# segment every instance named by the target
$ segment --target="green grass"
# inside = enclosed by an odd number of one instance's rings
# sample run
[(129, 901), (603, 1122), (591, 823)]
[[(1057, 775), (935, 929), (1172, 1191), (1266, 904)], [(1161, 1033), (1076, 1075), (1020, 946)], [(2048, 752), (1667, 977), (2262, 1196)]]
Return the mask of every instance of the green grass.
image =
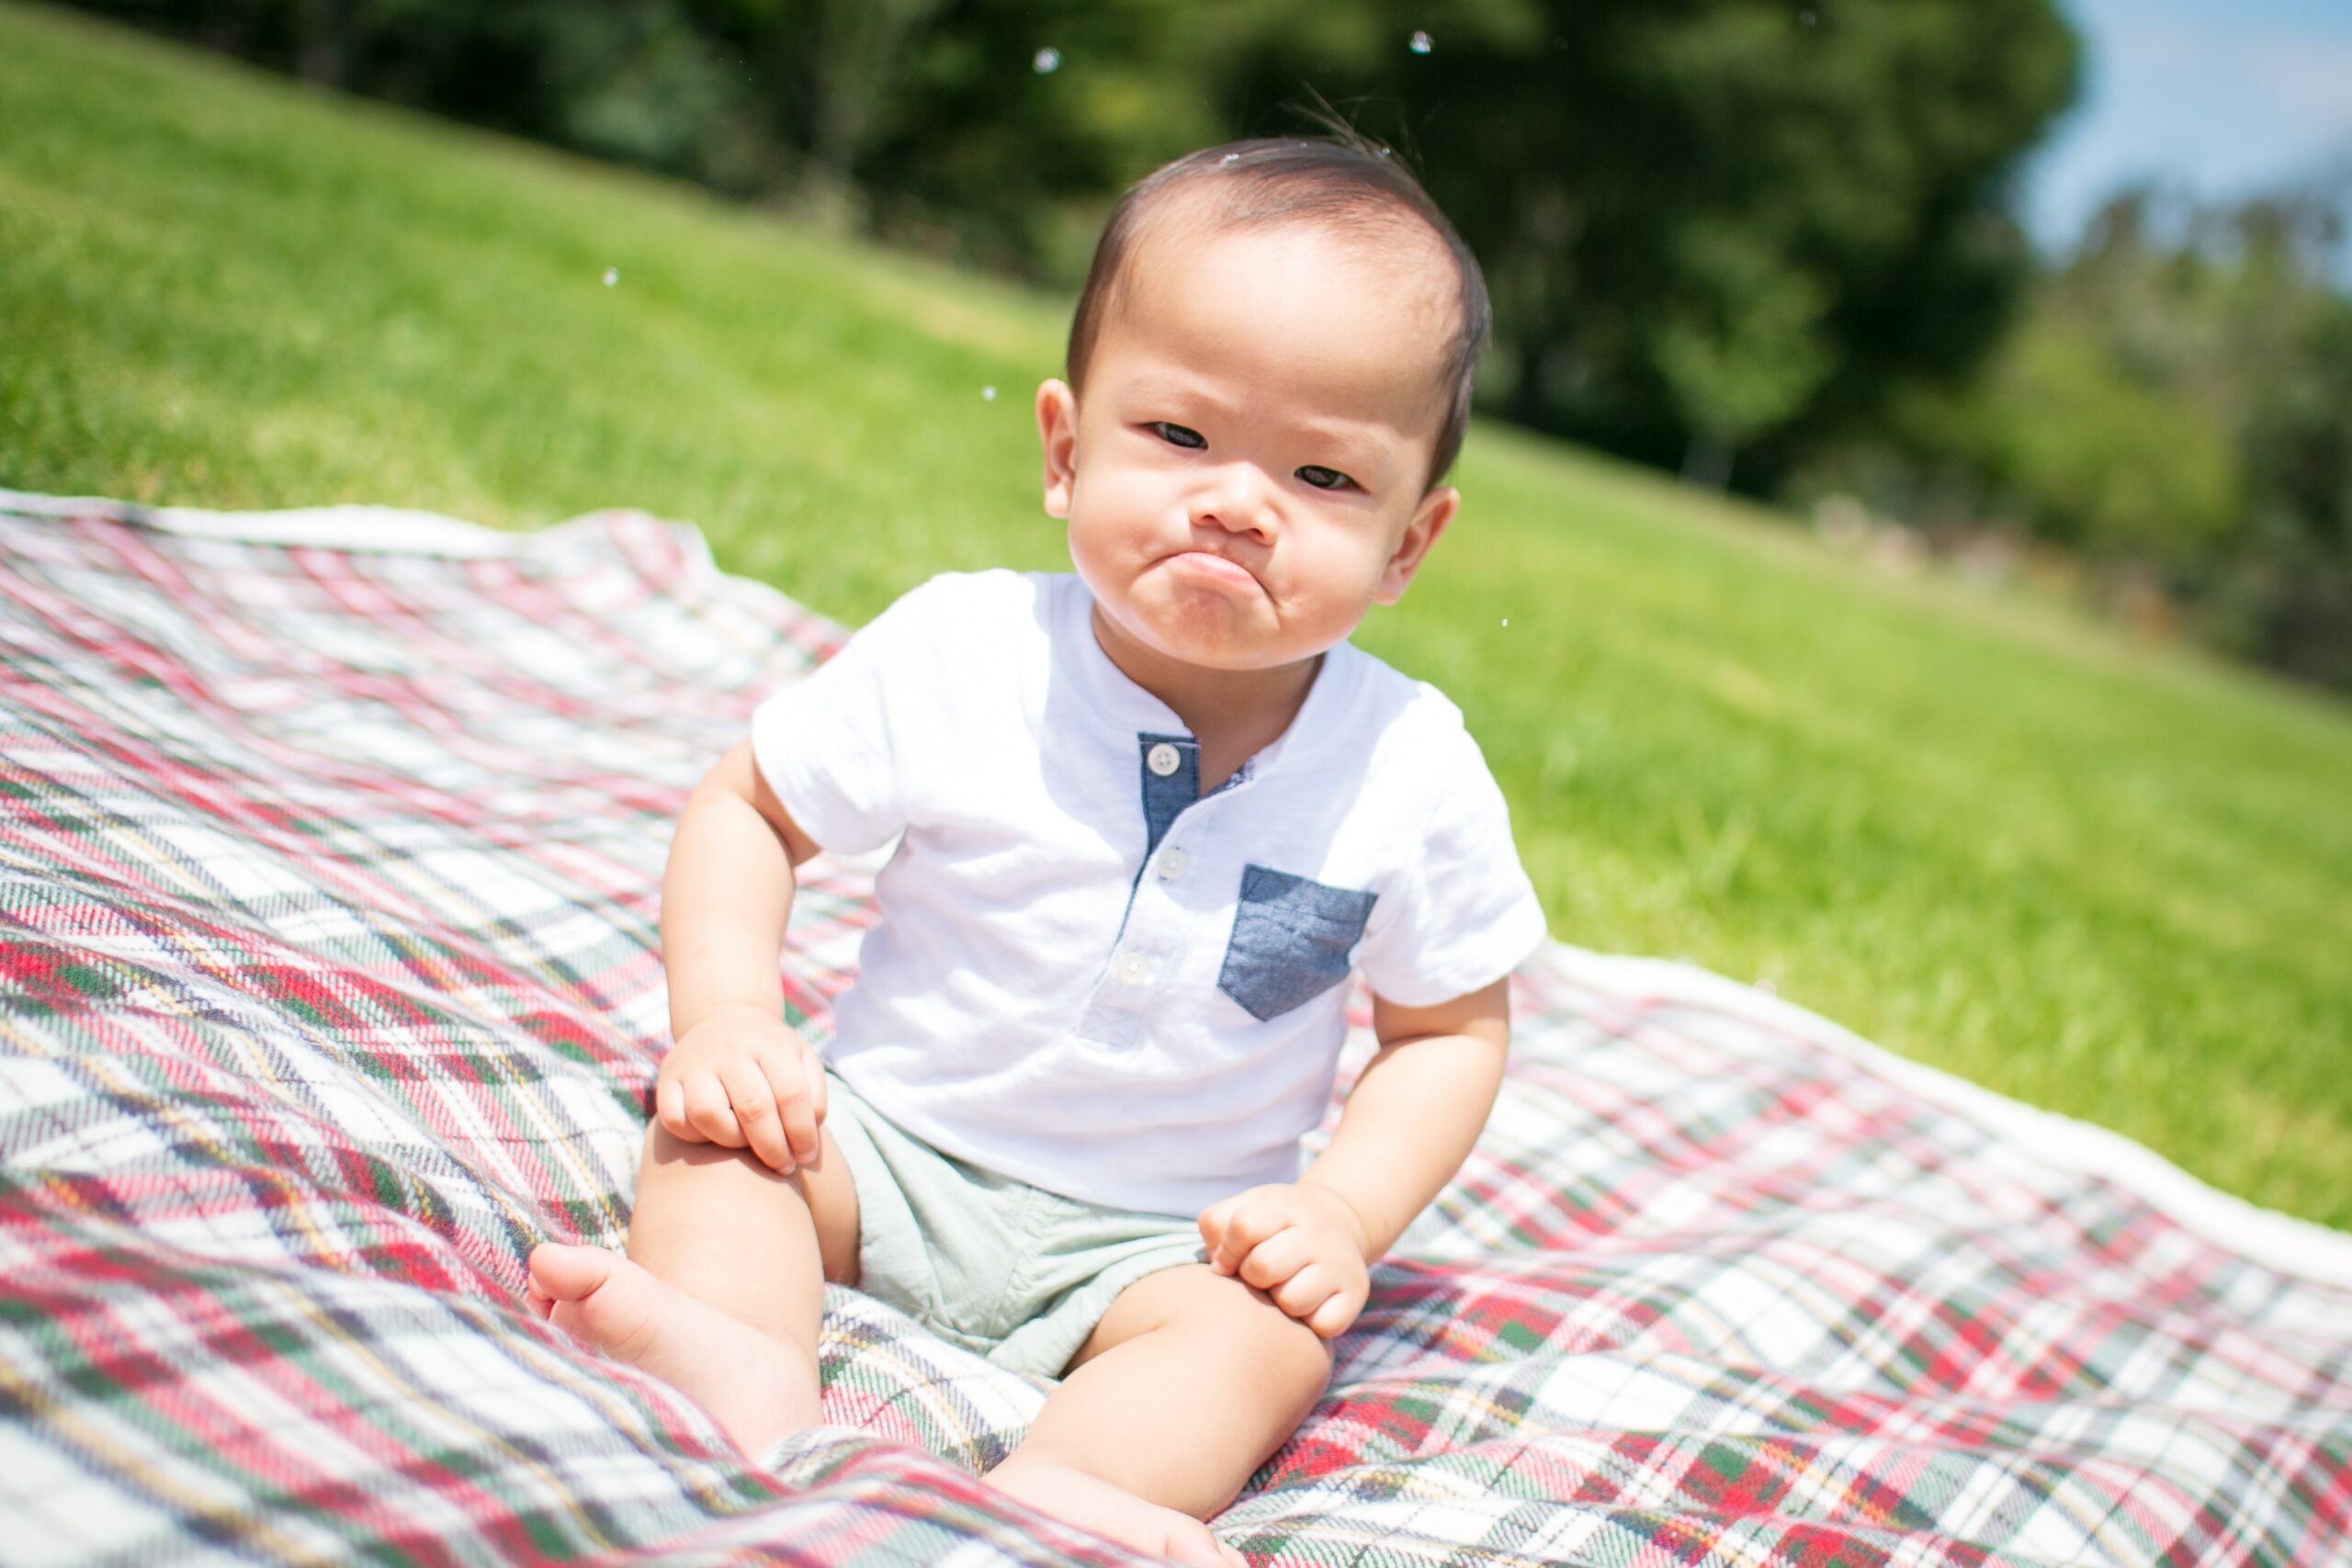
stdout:
[[(1889, 580), (1771, 521), (1563, 447), (1483, 429), (1459, 472), (1468, 506), (1405, 605), (1375, 616), (1360, 640), (1461, 701), (1501, 777), (1557, 936), (1602, 950), (1681, 954), (1780, 991), (1899, 1050), (2030, 1100), (2121, 1129), (2230, 1190), (2335, 1224), (2352, 1224), (2352, 718), (2342, 708), (2187, 655), (2145, 649), (2059, 612), (1936, 580)], [(699, 523), (723, 562), (854, 623), (938, 569), (1060, 563), (1058, 531), (1039, 511), (1027, 395), (1056, 366), (1067, 303), (795, 231), (679, 188), (306, 90), (64, 16), (0, 7), (0, 485), (224, 506), (386, 501), (521, 528), (616, 503)]]

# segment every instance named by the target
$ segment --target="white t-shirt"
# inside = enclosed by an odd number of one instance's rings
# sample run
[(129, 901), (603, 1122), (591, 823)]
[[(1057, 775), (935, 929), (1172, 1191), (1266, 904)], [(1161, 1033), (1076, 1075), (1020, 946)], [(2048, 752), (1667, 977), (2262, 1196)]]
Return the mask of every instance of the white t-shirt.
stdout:
[(1346, 643), (1330, 649), (1290, 730), (1206, 797), (1197, 797), (1197, 745), (1170, 709), (1116, 670), (1092, 635), (1090, 595), (1075, 576), (997, 571), (938, 577), (902, 597), (817, 671), (763, 701), (752, 720), (756, 763), (797, 825), (824, 849), (859, 854), (900, 840), (876, 881), (880, 920), (864, 938), (856, 983), (839, 998), (828, 1062), (884, 1114), (947, 1154), (1041, 1188), (1114, 1207), (1189, 1215), (1248, 1186), (1297, 1179), (1301, 1135), (1318, 1124), (1333, 1085), (1351, 964), (1384, 998), (1428, 1006), (1484, 987), (1510, 971), (1544, 936), (1544, 917), (1513, 848), (1504, 800), (1451, 701)]

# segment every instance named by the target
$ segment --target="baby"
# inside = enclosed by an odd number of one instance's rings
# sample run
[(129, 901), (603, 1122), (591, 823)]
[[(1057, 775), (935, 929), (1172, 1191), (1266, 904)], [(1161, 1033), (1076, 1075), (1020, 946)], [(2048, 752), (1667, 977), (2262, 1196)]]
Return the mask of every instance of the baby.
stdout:
[[(1344, 138), (1243, 141), (1182, 158), (1136, 186), (1111, 217), (1073, 321), (1067, 374), (1037, 391), (1046, 511), (1066, 521), (1075, 574), (944, 574), (906, 594), (810, 677), (773, 696), (689, 798), (671, 849), (661, 914), (674, 1044), (662, 1065), (626, 1259), (599, 1248), (542, 1245), (528, 1261), (534, 1302), (560, 1324), (694, 1395), (748, 1454), (819, 1419), (817, 1344), (824, 1280), (859, 1286), (1002, 1366), (1060, 1380), (1023, 1442), (987, 1479), (1013, 1497), (1133, 1547), (1197, 1562), (1240, 1562), (1204, 1526), (1316, 1404), (1377, 1260), (1461, 1166), (1491, 1108), (1508, 1051), (1507, 976), (1545, 931), (1498, 790), (1451, 702), (1346, 642), (1373, 604), (1396, 603), (1458, 509), (1442, 479), (1459, 446), (1489, 313), (1476, 264), (1410, 175), (1372, 145)], [(783, 1021), (777, 962), (798, 864), (820, 852), (868, 852), (896, 839), (860, 966), (823, 1057)], [(1302, 1172), (1301, 1137), (1322, 1119), (1344, 1032), (1345, 978), (1362, 969), (1379, 1045), (1327, 1148)]]

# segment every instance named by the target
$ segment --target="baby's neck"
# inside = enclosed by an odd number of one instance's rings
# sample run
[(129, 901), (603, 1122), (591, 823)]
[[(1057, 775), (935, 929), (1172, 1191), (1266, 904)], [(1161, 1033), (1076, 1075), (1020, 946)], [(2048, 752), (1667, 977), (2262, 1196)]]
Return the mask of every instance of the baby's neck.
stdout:
[(1322, 665), (1322, 655), (1293, 664), (1251, 671), (1216, 670), (1154, 656), (1150, 649), (1133, 647), (1105, 630), (1098, 608), (1091, 618), (1098, 645), (1120, 671), (1169, 706), (1200, 744), (1200, 786), (1204, 794), (1220, 785), (1241, 763), (1282, 738), (1303, 707)]
[(1306, 665), (1303, 675), (1294, 678), (1295, 690), (1273, 694), (1280, 700), (1252, 699), (1228, 704), (1212, 697), (1188, 706), (1162, 694), (1199, 743), (1199, 788), (1204, 795), (1221, 786), (1245, 761), (1271, 746), (1287, 731), (1304, 705), (1323, 659), (1319, 654)]

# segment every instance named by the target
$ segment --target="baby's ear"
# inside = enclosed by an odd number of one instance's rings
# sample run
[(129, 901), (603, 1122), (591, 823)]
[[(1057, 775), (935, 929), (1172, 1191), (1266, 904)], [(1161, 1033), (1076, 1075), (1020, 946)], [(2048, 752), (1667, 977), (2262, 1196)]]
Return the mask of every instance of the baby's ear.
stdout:
[(1386, 606), (1399, 601), (1429, 550), (1457, 513), (1460, 502), (1459, 492), (1451, 486), (1434, 487), (1422, 498), (1397, 547), (1385, 567), (1374, 595), (1374, 602)]
[(1067, 519), (1070, 514), (1075, 479), (1075, 450), (1077, 432), (1076, 393), (1062, 380), (1047, 378), (1038, 388), (1035, 409), (1043, 458), (1043, 503), (1047, 515)]

